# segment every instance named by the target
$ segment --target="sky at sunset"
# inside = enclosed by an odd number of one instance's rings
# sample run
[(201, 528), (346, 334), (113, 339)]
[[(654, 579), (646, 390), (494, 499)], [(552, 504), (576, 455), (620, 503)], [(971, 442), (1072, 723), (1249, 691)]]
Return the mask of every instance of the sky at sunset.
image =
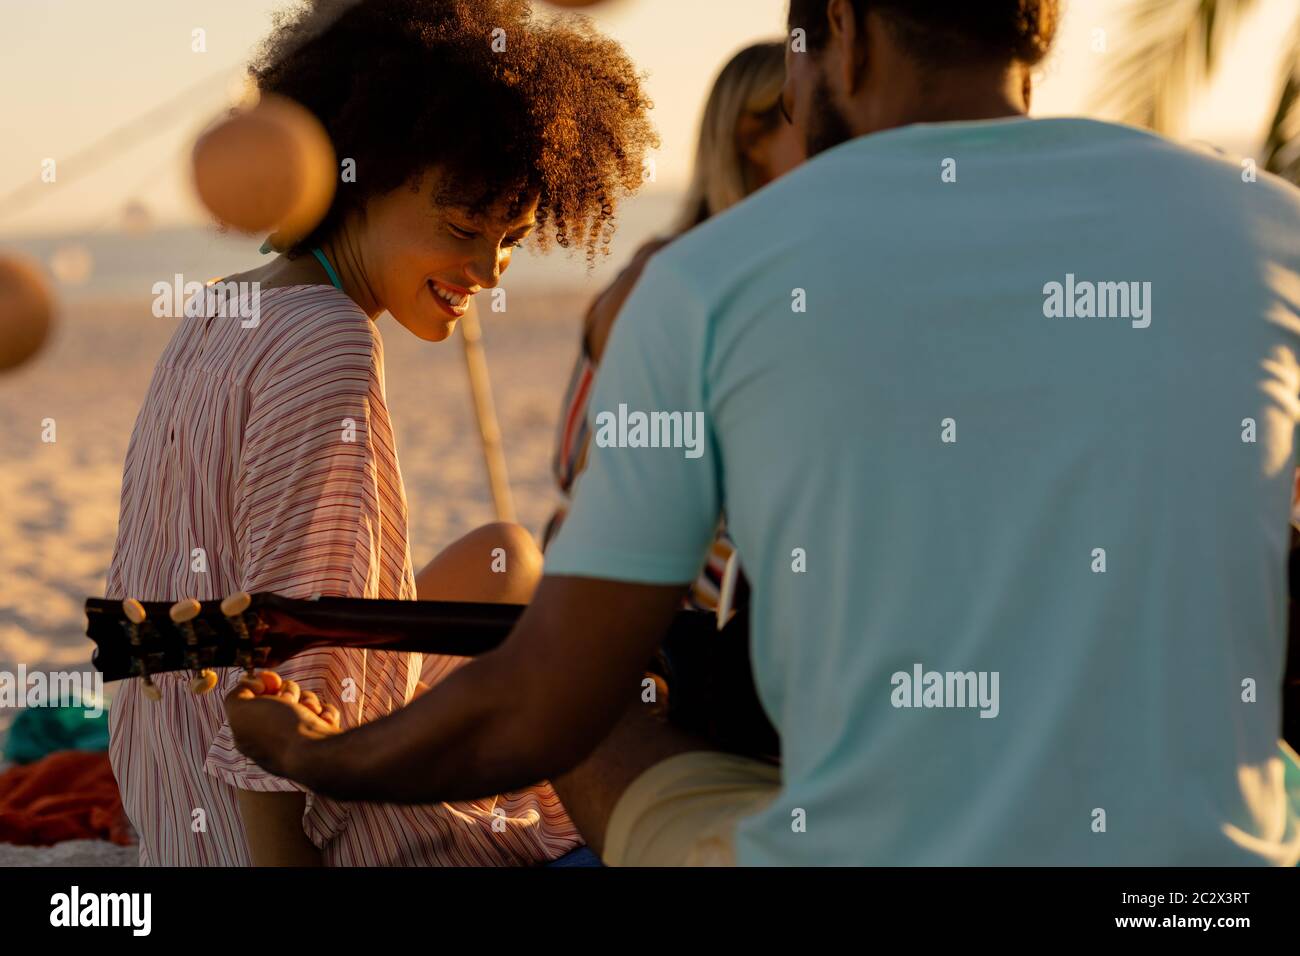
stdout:
[[(99, 0), (0, 0), (0, 114), (5, 146), (0, 152), (0, 236), (99, 229), (114, 221), (128, 199), (142, 201), (160, 224), (199, 222), (204, 218), (189, 185), (188, 152), (195, 135), (225, 104), (251, 51), (269, 26), (271, 12), (284, 7), (282, 0), (136, 0), (110, 4)], [(663, 144), (655, 158), (659, 189), (680, 190), (688, 175), (703, 97), (718, 68), (740, 45), (782, 33), (787, 0), (611, 0), (591, 12), (601, 28), (622, 42), (647, 73)], [(1257, 13), (1246, 23), (1217, 83), (1194, 105), (1183, 134), (1247, 154), (1255, 151), (1275, 95), (1283, 31), (1296, 0), (1259, 0)], [(1056, 51), (1036, 95), (1035, 115), (1088, 113), (1091, 93), (1123, 37), (1125, 12), (1132, 0), (1070, 0)], [(150, 128), (154, 131), (111, 162), (60, 166), (61, 180), (18, 209), (4, 210), (4, 197), (38, 177), (45, 157), (63, 160), (189, 89), (195, 91)], [(1094, 30), (1106, 30), (1107, 53), (1093, 51)], [(206, 52), (192, 51), (193, 30), (205, 30)]]

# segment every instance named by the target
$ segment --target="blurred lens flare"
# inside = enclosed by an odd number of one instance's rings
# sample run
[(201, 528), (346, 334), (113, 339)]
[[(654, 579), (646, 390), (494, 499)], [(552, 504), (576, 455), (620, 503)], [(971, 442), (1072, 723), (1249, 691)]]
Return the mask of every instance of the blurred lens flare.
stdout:
[(194, 183), (203, 203), (221, 223), (246, 234), (261, 234), (275, 230), (292, 242), (310, 232), (330, 208), (338, 173), (333, 148), (321, 124), (310, 112), (289, 99), (267, 96), (252, 109), (240, 110), (206, 130), (196, 142), (192, 153)]
[(78, 243), (66, 243), (57, 247), (51, 255), (48, 263), (50, 271), (60, 284), (73, 287), (85, 284), (94, 272), (94, 258), (86, 247)]
[(147, 206), (139, 200), (131, 200), (126, 203), (122, 210), (121, 217), (121, 228), (127, 234), (133, 236), (140, 236), (150, 231), (153, 224), (153, 218)]
[(37, 263), (22, 257), (5, 254), (0, 256), (0, 372), (16, 369), (38, 353), (46, 341), (53, 321), (54, 297)]

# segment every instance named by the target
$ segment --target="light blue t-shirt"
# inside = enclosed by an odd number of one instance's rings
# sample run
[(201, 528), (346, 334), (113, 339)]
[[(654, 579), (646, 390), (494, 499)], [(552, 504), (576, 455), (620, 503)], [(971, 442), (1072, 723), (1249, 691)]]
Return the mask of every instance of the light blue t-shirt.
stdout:
[[(746, 864), (1294, 864), (1300, 856), (1300, 822), (1285, 796), (1279, 739), (1293, 439), (1300, 412), (1300, 193), (1279, 180), (1136, 129), (1079, 119), (1017, 119), (904, 127), (842, 144), (667, 247), (652, 260), (611, 335), (591, 408), (597, 441), (563, 530), (547, 557), (547, 573), (661, 584), (692, 580), (723, 510), (753, 587), (752, 654), (760, 698), (783, 738), (783, 790), (769, 808), (739, 826), (737, 856)], [(704, 438), (693, 447), (628, 447), (677, 438), (670, 418), (638, 420), (636, 412), (698, 412)]]

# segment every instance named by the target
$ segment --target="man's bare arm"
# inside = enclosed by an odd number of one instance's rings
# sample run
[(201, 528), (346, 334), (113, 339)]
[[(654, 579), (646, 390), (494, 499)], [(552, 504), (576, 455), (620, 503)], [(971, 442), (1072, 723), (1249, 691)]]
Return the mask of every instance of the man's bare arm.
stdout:
[(277, 700), (227, 700), (230, 719), (239, 748), (267, 769), (333, 798), (413, 803), (476, 798), (525, 786), (572, 768), (598, 744), (638, 692), (646, 664), (669, 627), (685, 585), (656, 586), (563, 576), (546, 576), (509, 639), (500, 648), (466, 665), (401, 711), (343, 734), (328, 736), (302, 732), (293, 710)]

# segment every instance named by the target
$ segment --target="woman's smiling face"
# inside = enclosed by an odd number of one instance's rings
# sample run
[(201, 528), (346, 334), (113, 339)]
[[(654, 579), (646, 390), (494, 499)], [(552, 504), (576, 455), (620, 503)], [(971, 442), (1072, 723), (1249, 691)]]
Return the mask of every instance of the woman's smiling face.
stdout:
[(429, 341), (442, 341), (452, 334), (456, 321), (468, 311), (471, 297), (483, 289), (495, 287), (509, 265), (513, 251), (536, 226), (536, 199), (513, 211), (505, 204), (479, 213), (460, 207), (436, 202), (442, 177), (431, 171), (414, 184), (370, 200), (357, 233), (367, 286), (378, 304), (415, 335)]

